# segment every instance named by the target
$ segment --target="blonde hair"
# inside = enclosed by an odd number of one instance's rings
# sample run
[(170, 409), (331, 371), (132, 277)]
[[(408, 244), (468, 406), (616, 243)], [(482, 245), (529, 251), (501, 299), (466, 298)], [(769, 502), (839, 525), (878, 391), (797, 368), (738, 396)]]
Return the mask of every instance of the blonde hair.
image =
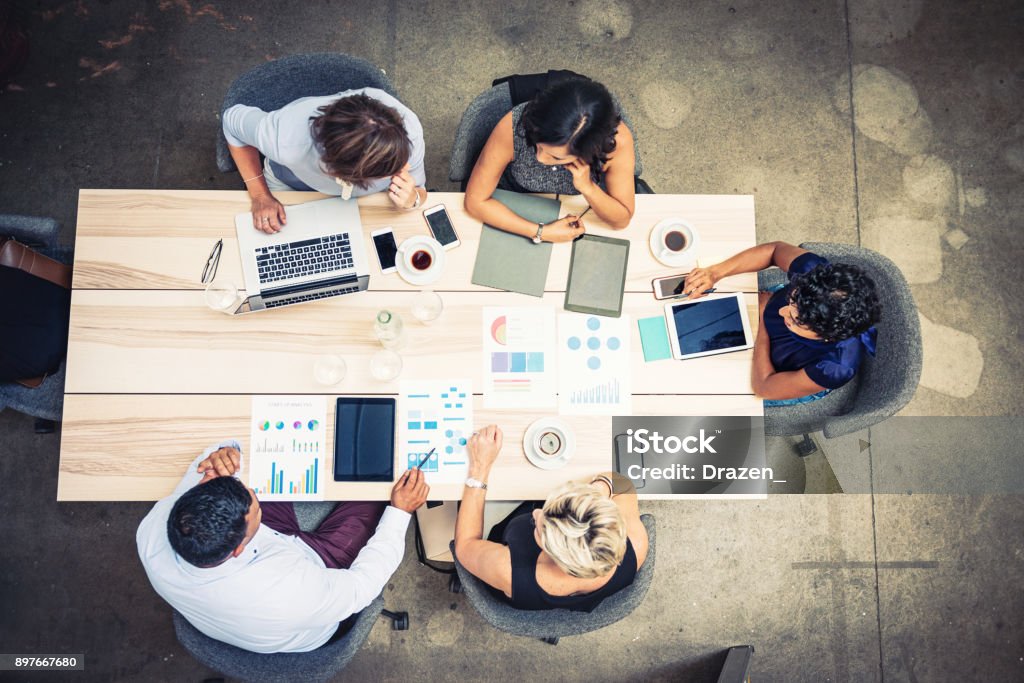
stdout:
[(578, 578), (595, 578), (609, 574), (620, 564), (625, 554), (627, 537), (625, 521), (617, 505), (588, 485), (570, 482), (549, 494), (537, 522), (542, 548), (564, 572)]

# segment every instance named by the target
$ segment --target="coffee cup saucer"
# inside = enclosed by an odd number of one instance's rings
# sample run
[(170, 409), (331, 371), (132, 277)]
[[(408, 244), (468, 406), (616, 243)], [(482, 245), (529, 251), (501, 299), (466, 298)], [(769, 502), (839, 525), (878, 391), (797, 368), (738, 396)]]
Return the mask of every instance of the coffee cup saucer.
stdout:
[[(445, 252), (442, 246), (437, 240), (425, 235), (417, 235), (404, 239), (398, 247), (396, 257), (396, 269), (401, 278), (411, 285), (421, 286), (434, 283), (441, 277), (445, 263)], [(432, 254), (433, 262), (428, 269), (420, 271), (410, 266), (406, 261), (406, 256), (419, 248), (424, 248)]]
[[(571, 428), (561, 419), (553, 417), (545, 417), (535, 421), (527, 428), (523, 441), (524, 452), (529, 462), (540, 469), (551, 470), (562, 468), (570, 461), (574, 454), (576, 445), (575, 436)], [(539, 451), (535, 445), (540, 435), (547, 431), (556, 432), (561, 438), (561, 447), (551, 455), (547, 455)]]
[[(652, 228), (649, 239), (649, 244), (652, 255), (661, 263), (667, 266), (674, 267), (691, 268), (695, 267), (700, 244), (700, 235), (687, 220), (677, 217), (670, 217), (661, 221)], [(685, 248), (678, 252), (672, 251), (664, 245), (664, 235), (671, 230), (677, 230), (684, 233), (688, 239), (688, 243)]]

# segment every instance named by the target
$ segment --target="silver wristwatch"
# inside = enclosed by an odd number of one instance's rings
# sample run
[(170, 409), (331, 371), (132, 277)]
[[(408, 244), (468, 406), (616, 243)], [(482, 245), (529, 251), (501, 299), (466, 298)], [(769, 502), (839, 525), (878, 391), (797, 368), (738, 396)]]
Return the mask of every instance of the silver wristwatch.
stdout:
[(536, 234), (532, 238), (533, 244), (541, 244), (542, 240), (542, 235), (545, 224), (541, 223), (537, 223), (538, 227)]
[(480, 489), (487, 490), (487, 484), (480, 480), (470, 477), (465, 480), (465, 484), (467, 487)]

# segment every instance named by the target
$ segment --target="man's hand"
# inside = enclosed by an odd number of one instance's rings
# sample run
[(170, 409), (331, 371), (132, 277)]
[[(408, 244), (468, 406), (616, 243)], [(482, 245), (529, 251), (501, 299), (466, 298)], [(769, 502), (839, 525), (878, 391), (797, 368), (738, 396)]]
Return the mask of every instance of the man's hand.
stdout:
[(407, 470), (399, 479), (392, 490), (391, 499), (391, 505), (411, 514), (426, 502), (430, 487), (426, 484), (425, 477), (419, 468)]
[(232, 447), (223, 447), (216, 451), (198, 464), (197, 472), (205, 474), (200, 484), (221, 476), (231, 476), (241, 469), (241, 457), (239, 451)]
[(486, 479), (491, 467), (497, 458), (503, 443), (503, 434), (500, 428), (495, 425), (488, 425), (472, 436), (467, 443), (467, 451), (469, 458), (469, 476), (482, 480)]
[(280, 231), (286, 222), (285, 207), (270, 193), (252, 197), (251, 206), (254, 228), (263, 232), (270, 234)]
[(683, 284), (682, 293), (687, 295), (691, 299), (697, 299), (703, 297), (706, 290), (714, 288), (715, 284), (719, 278), (713, 267), (703, 268), (694, 268), (687, 276)]
[(566, 169), (570, 171), (574, 187), (581, 195), (591, 191), (595, 185), (592, 178), (590, 165), (578, 158), (573, 161), (565, 164)]
[(410, 173), (410, 167), (407, 163), (400, 173), (392, 177), (388, 192), (390, 200), (399, 208), (404, 209), (408, 209), (412, 208), (418, 193), (415, 182)]

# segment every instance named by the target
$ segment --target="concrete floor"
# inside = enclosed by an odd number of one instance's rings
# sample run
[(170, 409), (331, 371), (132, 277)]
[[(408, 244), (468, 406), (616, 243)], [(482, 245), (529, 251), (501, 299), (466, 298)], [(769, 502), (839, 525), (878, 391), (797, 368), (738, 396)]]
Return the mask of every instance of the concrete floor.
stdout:
[[(880, 249), (904, 268), (923, 317), (926, 354), (923, 383), (905, 416), (1019, 416), (1023, 393), (1019, 229), (1024, 206), (1024, 3), (921, 0), (660, 2), (611, 0), (503, 3), (303, 2), (286, 8), (271, 2), (22, 1), (33, 30), (31, 62), (0, 97), (0, 211), (55, 216), (72, 243), (78, 189), (85, 187), (236, 189), (240, 179), (216, 172), (213, 152), (220, 98), (235, 75), (264, 60), (295, 52), (344, 51), (383, 66), (427, 130), (429, 187), (448, 190), (446, 157), (460, 114), (472, 98), (499, 75), (568, 67), (600, 79), (619, 95), (636, 125), (647, 179), (659, 193), (754, 193), (759, 239), (846, 241)], [(355, 680), (711, 680), (724, 647), (754, 643), (757, 681), (949, 681), (1024, 680), (1024, 511), (1018, 487), (959, 486), (960, 466), (975, 457), (960, 420), (909, 418), (821, 445), (825, 454), (795, 461), (783, 440), (772, 441), (769, 459), (787, 470), (792, 492), (858, 491), (860, 495), (777, 495), (761, 503), (647, 503), (659, 524), (658, 572), (648, 600), (631, 618), (603, 631), (562, 641), (557, 647), (501, 634), (483, 624), (462, 597), (446, 593), (444, 578), (417, 565), (411, 551), (385, 594), (390, 606), (411, 612), (412, 630), (397, 634), (382, 621), (343, 676)], [(0, 413), (0, 516), (0, 652), (85, 653), (87, 672), (73, 676), (0, 676), (0, 680), (198, 681), (211, 673), (184, 653), (173, 636), (168, 609), (152, 591), (135, 556), (134, 531), (148, 504), (55, 504), (59, 436), (34, 436), (28, 417)], [(1017, 472), (1021, 441), (1006, 437), (988, 446), (994, 472)]]

